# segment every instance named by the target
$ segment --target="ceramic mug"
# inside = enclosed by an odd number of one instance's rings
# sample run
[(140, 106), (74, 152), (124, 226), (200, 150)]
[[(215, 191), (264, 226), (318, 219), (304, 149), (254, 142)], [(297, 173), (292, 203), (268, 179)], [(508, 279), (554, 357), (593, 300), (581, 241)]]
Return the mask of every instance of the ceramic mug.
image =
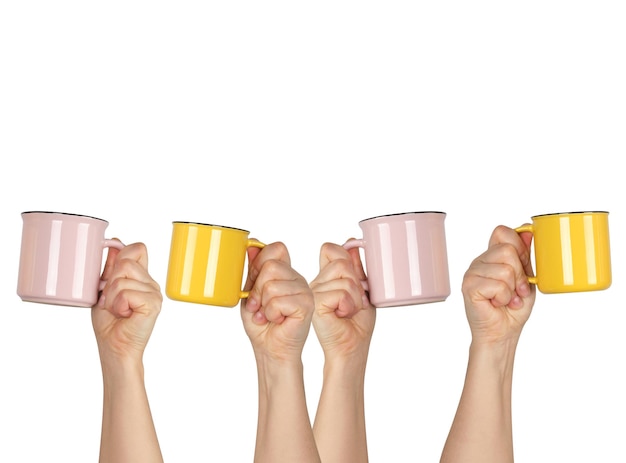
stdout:
[(541, 293), (563, 293), (602, 290), (606, 289), (611, 285), (612, 279), (608, 217), (608, 211), (555, 213), (532, 216), (532, 223), (515, 228), (518, 233), (529, 232), (533, 234), (533, 246), (536, 265), (536, 276), (528, 277), (530, 284), (536, 284)]
[(102, 219), (78, 214), (38, 211), (28, 211), (21, 214), (23, 222), (17, 293), (23, 301), (79, 307), (92, 307), (97, 302), (98, 293), (102, 286), (101, 275), (104, 249), (110, 247), (121, 249), (124, 245), (116, 240), (105, 239), (105, 231), (109, 223)]
[(384, 215), (362, 220), (358, 223), (362, 231), (362, 239), (349, 239), (343, 246), (347, 249), (358, 247), (363, 248), (367, 278), (364, 286), (369, 294), (370, 302), (376, 307), (388, 307), (412, 305), (443, 301), (450, 295), (450, 287), (446, 240), (444, 223), (446, 216), (445, 212), (410, 212)]
[(173, 227), (166, 283), (166, 295), (173, 300), (226, 307), (235, 307), (242, 298), (248, 298), (248, 292), (241, 289), (247, 250), (250, 247), (264, 248), (265, 244), (255, 239), (250, 239), (248, 231), (237, 228), (192, 222), (174, 221)]

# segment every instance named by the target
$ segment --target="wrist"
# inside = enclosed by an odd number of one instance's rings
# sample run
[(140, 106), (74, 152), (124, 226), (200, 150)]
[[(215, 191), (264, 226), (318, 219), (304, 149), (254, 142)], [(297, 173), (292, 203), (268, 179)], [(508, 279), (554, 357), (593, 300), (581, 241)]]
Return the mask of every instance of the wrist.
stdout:
[(100, 361), (103, 369), (110, 369), (129, 368), (134, 365), (142, 364), (145, 346), (137, 348), (127, 343), (115, 343), (105, 339), (106, 340), (97, 339), (97, 344)]
[(121, 385), (126, 385), (135, 383), (139, 384), (143, 384), (144, 378), (144, 367), (141, 359), (127, 358), (114, 358), (110, 359), (102, 359), (101, 364), (103, 377), (103, 381), (105, 389), (113, 389)]
[(336, 365), (345, 368), (353, 368), (364, 369), (367, 362), (369, 350), (369, 341), (346, 346), (340, 345), (335, 345), (334, 348), (332, 343), (322, 343), (322, 347), (324, 355), (325, 365), (333, 367)]
[(274, 349), (260, 348), (254, 348), (254, 354), (257, 367), (262, 367), (266, 369), (274, 369), (278, 370), (295, 368), (302, 365), (302, 348), (291, 348), (284, 346), (280, 346)]
[(260, 384), (264, 384), (268, 386), (285, 382), (289, 382), (294, 380), (303, 378), (303, 363), (301, 359), (277, 359), (272, 357), (262, 356), (256, 358), (257, 369), (259, 376)]
[(259, 404), (261, 410), (265, 410), (272, 403), (278, 401), (278, 403), (291, 403), (292, 405), (299, 400), (298, 397), (304, 396), (304, 384), (303, 365), (302, 361), (278, 362), (273, 359), (268, 359), (257, 360)]
[(510, 380), (512, 376), (514, 362), (518, 338), (494, 342), (485, 342), (473, 339), (470, 346), (469, 355), (470, 368), (476, 368), (487, 369), (502, 376), (502, 378)]
[(357, 381), (364, 382), (367, 360), (367, 356), (362, 356), (354, 355), (349, 357), (343, 356), (325, 356), (324, 369), (324, 378), (331, 378), (342, 382), (346, 381), (350, 383)]

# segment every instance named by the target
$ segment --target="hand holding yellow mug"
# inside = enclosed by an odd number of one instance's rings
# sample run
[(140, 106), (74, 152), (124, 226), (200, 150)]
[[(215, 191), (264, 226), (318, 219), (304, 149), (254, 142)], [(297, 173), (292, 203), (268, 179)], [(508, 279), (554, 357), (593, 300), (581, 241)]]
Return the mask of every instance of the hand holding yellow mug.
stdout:
[(248, 231), (237, 228), (190, 222), (174, 221), (166, 284), (166, 295), (173, 300), (226, 307), (235, 307), (243, 297), (247, 299), (249, 292), (241, 290), (247, 250), (250, 247), (264, 248), (265, 244), (255, 239), (250, 239)]
[(608, 217), (608, 212), (580, 212), (545, 214), (532, 217), (532, 223), (515, 228), (518, 233), (532, 232), (536, 265), (536, 277), (529, 277), (529, 283), (536, 284), (541, 293), (561, 293), (603, 290), (609, 288), (612, 280)]

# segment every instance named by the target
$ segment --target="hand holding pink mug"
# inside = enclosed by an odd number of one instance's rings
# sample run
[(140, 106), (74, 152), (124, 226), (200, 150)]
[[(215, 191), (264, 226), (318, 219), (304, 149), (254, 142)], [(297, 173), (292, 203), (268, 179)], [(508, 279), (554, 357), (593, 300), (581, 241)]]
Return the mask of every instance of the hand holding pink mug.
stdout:
[(65, 213), (32, 211), (22, 213), (23, 225), (17, 293), (23, 301), (79, 307), (92, 307), (97, 301), (98, 293), (101, 288), (101, 277), (103, 254), (104, 249), (110, 247), (120, 249), (125, 246), (117, 240), (105, 239), (104, 233), (109, 223), (104, 220), (83, 215)]
[(446, 214), (442, 212), (409, 212), (374, 217), (360, 221), (359, 225), (363, 232), (363, 239), (350, 239), (343, 245), (346, 249), (360, 247), (364, 250), (367, 279), (364, 285), (369, 294), (370, 302), (376, 307), (393, 307), (444, 301), (450, 294), (450, 286), (444, 222)]

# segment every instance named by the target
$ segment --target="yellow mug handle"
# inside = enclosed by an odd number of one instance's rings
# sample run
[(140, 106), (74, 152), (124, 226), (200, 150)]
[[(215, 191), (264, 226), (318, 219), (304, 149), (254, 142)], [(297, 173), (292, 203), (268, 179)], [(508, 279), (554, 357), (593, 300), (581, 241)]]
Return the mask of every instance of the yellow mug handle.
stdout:
[[(246, 244), (246, 248), (251, 247), (264, 248), (266, 245), (260, 241), (256, 239), (252, 238), (253, 239), (248, 239)], [(249, 294), (249, 291), (244, 291), (242, 290), (240, 294), (240, 298), (248, 298)]]
[[(518, 233), (527, 232), (534, 233), (534, 228), (532, 224), (528, 224), (515, 228), (515, 231)], [(528, 282), (531, 284), (537, 284), (537, 276), (528, 276)]]

